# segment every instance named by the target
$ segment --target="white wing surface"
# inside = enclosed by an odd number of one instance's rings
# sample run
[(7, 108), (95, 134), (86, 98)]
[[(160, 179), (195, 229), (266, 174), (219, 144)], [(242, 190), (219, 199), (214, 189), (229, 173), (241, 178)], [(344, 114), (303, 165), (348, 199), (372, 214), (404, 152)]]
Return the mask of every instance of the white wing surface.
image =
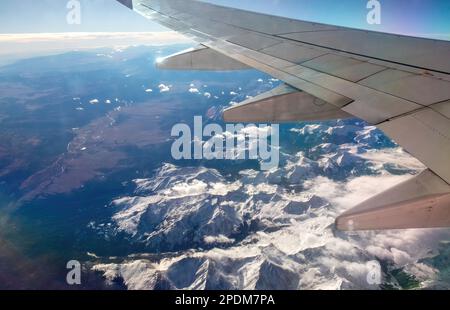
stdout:
[(360, 30), (302, 21), (256, 13), (190, 0), (117, 0), (142, 15), (186, 36), (197, 42), (199, 47), (167, 58), (158, 66), (169, 69), (214, 70), (233, 70), (253, 67), (285, 82), (284, 86), (229, 109), (224, 114), (224, 120), (231, 122), (285, 122), (305, 120), (320, 120), (355, 116), (375, 125), (428, 167), (422, 174), (363, 203), (339, 217), (336, 222), (340, 230), (360, 230), (443, 227), (450, 225), (450, 42)]

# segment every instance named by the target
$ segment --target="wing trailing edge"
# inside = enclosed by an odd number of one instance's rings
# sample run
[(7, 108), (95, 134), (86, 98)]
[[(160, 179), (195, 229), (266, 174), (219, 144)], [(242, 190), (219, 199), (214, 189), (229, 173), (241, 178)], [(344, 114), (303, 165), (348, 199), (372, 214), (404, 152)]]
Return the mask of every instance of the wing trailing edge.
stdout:
[(350, 115), (336, 107), (326, 102), (306, 93), (285, 84), (272, 90), (245, 101), (240, 104), (225, 110), (223, 114), (225, 122), (246, 123), (265, 123), (270, 122), (277, 123), (301, 121), (314, 121), (349, 118)]
[(450, 186), (435, 174), (429, 170), (425, 170), (421, 174), (382, 193), (373, 197), (341, 215), (336, 220), (336, 225), (339, 230), (348, 231), (375, 230), (422, 228), (429, 228), (450, 227)]
[(233, 59), (228, 57), (202, 45), (195, 48), (190, 48), (181, 52), (156, 60), (156, 66), (161, 69), (172, 70), (197, 70), (220, 71), (225, 71), (251, 69), (250, 67)]

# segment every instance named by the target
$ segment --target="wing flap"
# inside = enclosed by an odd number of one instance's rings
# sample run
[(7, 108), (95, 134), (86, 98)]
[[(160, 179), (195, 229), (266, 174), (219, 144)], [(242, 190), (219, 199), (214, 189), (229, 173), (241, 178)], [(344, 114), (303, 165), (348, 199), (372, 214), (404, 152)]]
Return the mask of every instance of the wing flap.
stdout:
[(386, 69), (385, 67), (373, 64), (368, 62), (333, 54), (327, 54), (301, 64), (304, 65), (303, 66), (347, 80), (353, 82), (357, 82), (363, 79)]
[(345, 111), (367, 121), (372, 124), (377, 124), (394, 117), (420, 109), (422, 106), (404, 99), (380, 92), (368, 87), (364, 86), (339, 78), (313, 70), (301, 65), (286, 68), (286, 71), (304, 80), (309, 81), (317, 85), (322, 85), (328, 89), (345, 97), (354, 99), (353, 103), (347, 103), (345, 108), (341, 106)]
[(275, 123), (302, 121), (311, 121), (348, 118), (352, 117), (338, 108), (308, 94), (286, 85), (283, 85), (275, 89), (245, 101), (238, 105), (225, 110), (223, 114), (225, 122), (250, 123), (266, 123), (270, 122)]
[(428, 169), (421, 173), (421, 174), (382, 193), (373, 197), (341, 215), (336, 220), (336, 225), (338, 229), (346, 231), (371, 230), (396, 229), (450, 227), (450, 186)]
[(191, 48), (186, 50), (157, 60), (157, 67), (161, 69), (178, 70), (205, 70), (216, 71), (237, 70), (250, 69), (247, 65), (243, 64), (203, 46), (200, 46), (196, 48)]
[(448, 101), (435, 104), (429, 107), (433, 109), (433, 110), (439, 113), (449, 119), (450, 119), (450, 100), (448, 100)]
[(426, 106), (430, 105), (434, 103), (441, 102), (450, 99), (450, 82), (423, 75), (414, 74), (409, 72), (394, 69), (390, 69), (370, 76), (358, 83), (377, 90)]
[(450, 120), (440, 114), (429, 108), (425, 108), (420, 111), (385, 122), (377, 126), (390, 137), (418, 159), (448, 183), (450, 184)]

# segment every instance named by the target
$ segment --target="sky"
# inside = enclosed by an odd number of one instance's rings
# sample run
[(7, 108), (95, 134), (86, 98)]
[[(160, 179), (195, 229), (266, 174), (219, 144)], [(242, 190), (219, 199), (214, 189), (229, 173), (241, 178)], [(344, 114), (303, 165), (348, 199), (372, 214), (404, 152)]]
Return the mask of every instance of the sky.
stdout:
[[(366, 20), (368, 10), (366, 6), (369, 0), (223, 0), (208, 0), (208, 2), (299, 19), (371, 30), (450, 39), (450, 1), (446, 0), (379, 0), (381, 4), (382, 19), (380, 25), (369, 25)], [(0, 33), (73, 32), (92, 32), (165, 31), (165, 29), (125, 8), (114, 0), (80, 0), (82, 12), (80, 25), (69, 25), (66, 21), (68, 0), (22, 0), (20, 1), (0, 1)]]

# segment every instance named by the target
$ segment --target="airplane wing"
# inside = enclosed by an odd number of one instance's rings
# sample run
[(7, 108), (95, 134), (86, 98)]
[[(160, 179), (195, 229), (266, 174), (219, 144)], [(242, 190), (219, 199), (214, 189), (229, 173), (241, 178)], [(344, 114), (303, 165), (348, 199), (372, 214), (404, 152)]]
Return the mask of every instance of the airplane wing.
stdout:
[(377, 126), (406, 150), (428, 167), (423, 173), (366, 201), (340, 216), (336, 221), (337, 228), (343, 230), (360, 230), (450, 227), (450, 42), (360, 30), (302, 21), (256, 13), (190, 0), (117, 0), (123, 4), (144, 16), (199, 43), (198, 47), (166, 58), (158, 64), (161, 68), (172, 69), (217, 70), (229, 70), (255, 68), (285, 82), (283, 86), (270, 92), (246, 101), (224, 112), (224, 119), (229, 122), (279, 122), (333, 119), (348, 117), (357, 117)]

